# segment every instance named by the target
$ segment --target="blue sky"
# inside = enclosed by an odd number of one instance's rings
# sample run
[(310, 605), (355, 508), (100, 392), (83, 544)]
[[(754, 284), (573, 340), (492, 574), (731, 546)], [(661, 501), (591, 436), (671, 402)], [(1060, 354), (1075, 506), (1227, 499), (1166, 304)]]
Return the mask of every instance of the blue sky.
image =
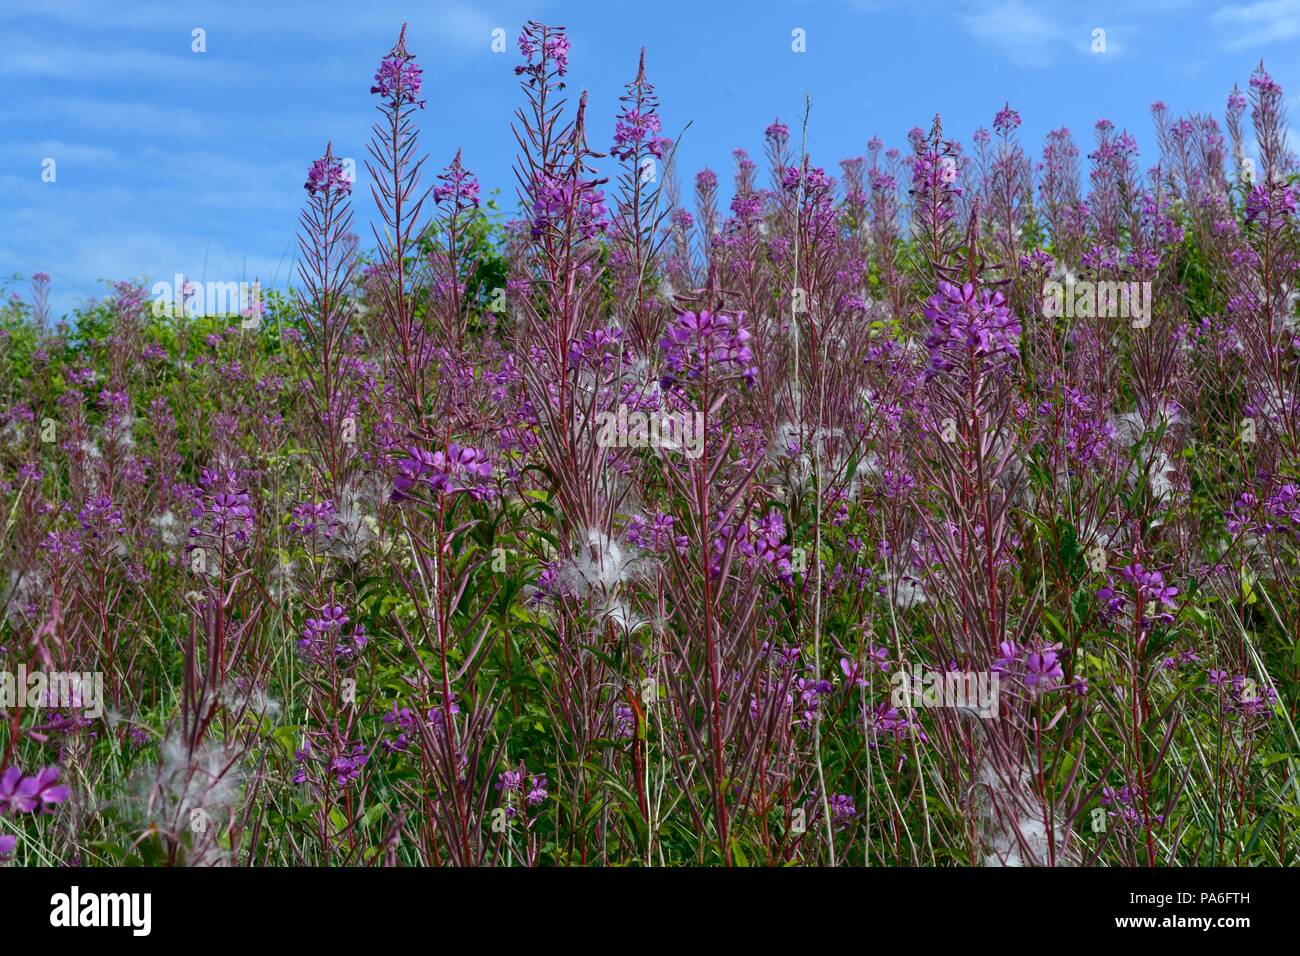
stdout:
[[(591, 140), (607, 148), (619, 96), (643, 44), (669, 135), (691, 123), (679, 151), (684, 178), (707, 164), (726, 177), (737, 145), (760, 155), (763, 129), (778, 114), (794, 127), (806, 91), (813, 99), (809, 141), (814, 162), (832, 169), (841, 158), (862, 154), (872, 134), (902, 148), (907, 130), (941, 112), (947, 130), (965, 141), (1007, 100), (1023, 114), (1022, 141), (1036, 155), (1048, 130), (1066, 124), (1087, 153), (1094, 121), (1103, 115), (1138, 136), (1144, 167), (1155, 159), (1148, 105), (1163, 99), (1172, 113), (1221, 112), (1234, 80), (1243, 85), (1260, 58), (1286, 90), (1292, 125), (1300, 121), (1300, 0), (1067, 2), (1059, 0), (805, 0), (801, 2), (474, 0), (331, 2), (210, 0), (0, 0), (0, 279), (44, 270), (54, 277), (54, 305), (63, 311), (105, 291), (101, 279), (169, 279), (178, 271), (196, 280), (285, 282), (292, 273), (293, 238), (306, 168), (332, 138), (336, 154), (361, 160), (375, 110), (368, 90), (376, 65), (406, 20), (409, 46), (424, 67), (428, 105), (420, 120), (432, 175), (463, 146), (465, 164), (513, 201), (511, 113), (521, 101), (514, 70), (518, 29), (530, 17), (570, 27), (572, 92), (590, 90)], [(369, 190), (357, 190), (359, 231), (369, 240)], [(492, 31), (500, 26), (510, 38), (506, 54), (491, 52)], [(56, 159), (57, 181), (42, 183), (42, 160)], [(191, 52), (193, 29), (206, 30), (206, 53)], [(791, 31), (805, 30), (807, 52), (792, 52)], [(1089, 50), (1096, 28), (1106, 30), (1106, 53)]]

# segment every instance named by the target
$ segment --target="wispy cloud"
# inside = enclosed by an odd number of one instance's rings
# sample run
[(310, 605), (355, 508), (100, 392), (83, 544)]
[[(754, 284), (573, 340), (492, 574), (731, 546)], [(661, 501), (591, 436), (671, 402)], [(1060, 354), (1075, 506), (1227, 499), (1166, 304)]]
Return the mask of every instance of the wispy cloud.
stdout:
[(20, 162), (25, 159), (36, 169), (35, 162), (36, 158), (51, 157), (61, 162), (98, 163), (117, 161), (118, 155), (115, 150), (94, 145), (49, 139), (32, 142), (13, 142), (4, 144), (0, 149), (0, 154), (14, 158)]
[[(973, 0), (959, 19), (971, 35), (996, 50), (1015, 66), (1034, 68), (1053, 67), (1069, 57), (1088, 57), (1101, 64), (1130, 55), (1132, 38), (1145, 31), (1133, 18), (1152, 20), (1172, 15), (1194, 0), (1149, 0), (1138, 8), (1124, 2), (1108, 2), (1094, 5), (1082, 12), (1077, 4), (1048, 0)], [(1098, 40), (1104, 44), (1099, 50)]]
[(1226, 48), (1236, 51), (1300, 37), (1300, 0), (1261, 0), (1253, 3), (1220, 7), (1210, 18), (1211, 22), (1233, 32), (1225, 41)]
[(1041, 67), (1053, 65), (1069, 44), (1067, 33), (1062, 24), (1050, 18), (1038, 7), (1029, 5), (1021, 0), (995, 0), (988, 3), (980, 3), (962, 18), (965, 26), (975, 37), (994, 47), (1016, 64), (1026, 66)]
[(126, 49), (101, 50), (45, 45), (27, 47), (7, 45), (0, 49), (0, 74), (40, 76), (73, 79), (99, 79), (111, 76), (126, 77), (140, 75), (171, 75), (193, 65), (193, 58), (147, 51)]
[(98, 99), (75, 96), (46, 96), (21, 99), (0, 106), (0, 120), (34, 120), (39, 118), (47, 122), (69, 123), (80, 129), (101, 131), (160, 134), (187, 136), (205, 132), (205, 123), (198, 113), (178, 104), (164, 109), (145, 102)]

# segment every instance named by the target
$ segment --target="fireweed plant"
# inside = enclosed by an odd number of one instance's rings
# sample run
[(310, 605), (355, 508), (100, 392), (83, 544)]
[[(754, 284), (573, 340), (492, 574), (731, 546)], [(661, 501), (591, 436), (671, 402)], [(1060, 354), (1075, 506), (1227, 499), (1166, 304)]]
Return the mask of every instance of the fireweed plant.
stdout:
[[(1057, 128), (1034, 157), (1009, 103), (966, 145), (948, 139), (940, 119), (828, 169), (807, 153), (809, 116), (763, 130), (761, 154), (733, 153), (729, 190), (711, 168), (685, 175), (643, 51), (610, 118), (567, 89), (570, 47), (564, 28), (529, 22), (520, 33), (513, 220), (450, 147), (430, 165), (420, 138), (427, 77), (402, 33), (370, 83), (377, 114), (360, 183), (327, 145), (306, 167), (295, 290), (228, 317), (197, 315), (185, 290), (165, 304), (132, 282), (61, 322), (50, 314), (48, 275), (10, 296), (0, 314), (0, 671), (102, 673), (102, 714), (69, 700), (0, 696), (0, 863), (217, 865), (1247, 865), (1296, 863), (1300, 599), (1300, 238), (1296, 158), (1286, 151), (1284, 93), (1261, 65), (1218, 118), (1151, 109), (1160, 153), (1143, 164), (1131, 135), (1100, 119), (1087, 146)], [(356, 203), (377, 211), (370, 244), (352, 232)], [(991, 701), (920, 689), (995, 686)]]

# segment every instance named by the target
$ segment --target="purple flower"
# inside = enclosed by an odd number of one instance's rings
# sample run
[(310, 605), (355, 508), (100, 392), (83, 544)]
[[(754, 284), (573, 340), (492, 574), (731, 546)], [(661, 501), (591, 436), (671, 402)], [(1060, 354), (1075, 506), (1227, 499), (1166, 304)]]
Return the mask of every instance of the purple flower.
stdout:
[(783, 148), (789, 140), (789, 130), (788, 126), (777, 119), (765, 129), (765, 138), (774, 148), (779, 149)]
[(648, 522), (643, 515), (634, 515), (629, 521), (627, 535), (629, 542), (638, 547), (659, 555), (666, 555), (669, 548), (675, 549), (679, 555), (685, 555), (690, 542), (686, 535), (674, 535), (674, 520), (672, 516), (662, 512), (656, 512)]
[(1261, 66), (1252, 76), (1249, 82), (1251, 88), (1263, 98), (1277, 98), (1283, 93), (1283, 88)]
[(667, 366), (679, 377), (696, 378), (707, 366), (719, 373), (738, 372), (749, 382), (758, 374), (752, 363), (753, 356), (748, 345), (749, 333), (741, 325), (742, 315), (702, 310), (698, 312), (686, 311), (679, 314), (661, 341)]
[(540, 238), (547, 229), (558, 229), (571, 220), (581, 238), (590, 239), (605, 231), (609, 225), (608, 212), (602, 191), (596, 188), (595, 183), (539, 173), (534, 182), (532, 233), (533, 238)]
[(856, 805), (850, 796), (842, 794), (832, 794), (829, 798), (828, 802), (830, 809), (833, 826), (838, 831), (842, 831), (848, 828), (857, 816)]
[(0, 814), (19, 810), (18, 799), (18, 792), (22, 779), (21, 769), (16, 766), (11, 766), (0, 777)]
[(1054, 647), (1049, 646), (1031, 653), (1026, 657), (1025, 682), (1029, 688), (1046, 690), (1056, 686), (1064, 677), (1063, 669), (1059, 661)]
[(368, 756), (365, 745), (360, 742), (355, 742), (351, 748), (332, 760), (328, 771), (336, 777), (337, 784), (343, 788), (357, 779), (368, 760)]
[(423, 107), (425, 101), (418, 99), (422, 84), (422, 69), (415, 62), (413, 57), (405, 51), (404, 40), (405, 27), (403, 34), (394, 53), (382, 61), (375, 75), (375, 84), (370, 89), (370, 93), (393, 98), (397, 106), (412, 104)]
[(316, 618), (309, 618), (305, 621), (302, 636), (298, 643), (299, 649), (306, 658), (317, 663), (328, 661), (332, 657), (337, 663), (351, 660), (365, 648), (367, 641), (363, 625), (358, 624), (350, 635), (344, 636), (343, 630), (349, 619), (343, 607), (336, 604), (322, 606)]
[(1101, 587), (1098, 591), (1098, 598), (1104, 605), (1108, 613), (1112, 615), (1120, 613), (1126, 605), (1126, 597), (1114, 587), (1114, 578), (1110, 578), (1108, 584)]
[(343, 165), (335, 159), (332, 153), (332, 144), (327, 144), (327, 150), (323, 157), (313, 162), (310, 167), (304, 187), (310, 195), (324, 194), (327, 198), (331, 193), (348, 195), (352, 189), (352, 182), (345, 173)]
[(634, 736), (636, 724), (635, 713), (630, 705), (620, 703), (615, 705), (614, 712), (614, 737), (622, 739), (630, 738)]
[(655, 112), (643, 111), (629, 106), (617, 117), (614, 135), (614, 144), (609, 154), (616, 159), (631, 159), (642, 146), (646, 147), (648, 154), (656, 158), (662, 158), (659, 135), (661, 126), (659, 117)]
[(896, 742), (902, 742), (914, 736), (917, 741), (927, 742), (928, 738), (923, 729), (907, 715), (903, 714), (887, 700), (874, 706), (867, 719), (867, 725), (872, 737), (868, 743), (869, 749), (878, 749), (879, 739), (882, 735), (889, 735)]
[(83, 549), (80, 530), (66, 530), (64, 531), (49, 531), (38, 548), (47, 552), (52, 556), (59, 556), (82, 553)]
[(468, 208), (479, 208), (479, 183), (474, 175), (463, 167), (459, 149), (452, 163), (437, 177), (440, 184), (433, 189), (433, 201), (438, 204), (449, 203), (453, 210), (458, 212)]
[[(1175, 606), (1174, 599), (1178, 593), (1178, 588), (1166, 586), (1163, 573), (1157, 570), (1148, 570), (1138, 561), (1120, 569), (1120, 576), (1133, 587), (1135, 598), (1141, 602), (1141, 614), (1138, 623), (1144, 633), (1153, 623), (1171, 624), (1175, 617), (1169, 609)], [(1130, 599), (1115, 588), (1115, 581), (1111, 577), (1108, 584), (1099, 590), (1098, 596), (1105, 606), (1106, 613), (1112, 616), (1123, 612), (1128, 605)]]
[(56, 767), (46, 767), (33, 776), (25, 777), (17, 766), (11, 766), (0, 777), (0, 813), (11, 812), (31, 813), (38, 810), (49, 813), (55, 805), (69, 799), (68, 786), (57, 783), (59, 772)]
[(548, 72), (553, 70), (555, 75), (562, 78), (567, 73), (568, 57), (571, 46), (562, 27), (551, 27), (531, 20), (523, 29), (518, 39), (518, 44), (521, 54), (526, 58), (526, 63), (515, 68), (516, 75), (528, 75), (532, 83), (538, 82)]
[(328, 537), (337, 529), (337, 516), (334, 504), (330, 500), (319, 502), (304, 502), (294, 505), (291, 519), (288, 526), (290, 531), (305, 537), (318, 533)]
[(469, 493), (475, 500), (482, 500), (492, 496), (492, 490), (486, 483), (493, 475), (493, 467), (481, 451), (475, 448), (451, 443), (445, 451), (430, 452), (416, 447), (408, 448), (405, 457), (398, 462), (398, 473), (394, 480), (393, 501), (402, 501), (413, 497), (412, 491), (423, 486), (432, 494), (453, 494), (461, 492)]
[(1002, 293), (982, 288), (968, 282), (960, 286), (941, 280), (938, 284), (939, 292), (928, 299), (923, 313), (932, 325), (926, 344), (930, 351), (932, 370), (950, 369), (968, 353), (988, 359), (1005, 361), (1019, 358), (1018, 341), (1021, 331), (1021, 323), (1011, 312)]
[(115, 507), (108, 495), (100, 495), (91, 499), (78, 513), (77, 517), (82, 530), (92, 539), (100, 539), (108, 535), (126, 533), (121, 510)]
[(1290, 184), (1273, 187), (1261, 184), (1254, 187), (1246, 199), (1246, 223), (1258, 222), (1266, 227), (1282, 225), (1290, 217), (1295, 217), (1297, 210), (1297, 201), (1294, 187)]
[(1064, 678), (1064, 671), (1059, 659), (1060, 644), (1044, 644), (1036, 647), (1021, 645), (1009, 641), (999, 644), (999, 653), (992, 666), (993, 672), (1009, 678), (1018, 678), (1034, 697), (1059, 687)]
[(452, 699), (449, 704), (445, 703), (440, 707), (436, 706), (430, 709), (426, 715), (428, 723), (436, 732), (442, 732), (449, 716), (453, 717), (461, 712), (459, 706)]
[(1019, 114), (1008, 105), (996, 113), (993, 123), (996, 132), (1006, 135), (1021, 125), (1021, 118)]
[(856, 662), (852, 662), (848, 658), (842, 657), (839, 663), (842, 672), (849, 683), (859, 688), (866, 688), (867, 682), (861, 675), (861, 668)]
[(197, 538), (206, 536), (221, 537), (231, 536), (239, 544), (248, 544), (255, 528), (255, 516), (251, 506), (251, 499), (236, 472), (205, 469), (201, 471), (196, 503), (190, 512), (193, 518), (200, 519), (200, 523), (190, 530), (190, 538)]

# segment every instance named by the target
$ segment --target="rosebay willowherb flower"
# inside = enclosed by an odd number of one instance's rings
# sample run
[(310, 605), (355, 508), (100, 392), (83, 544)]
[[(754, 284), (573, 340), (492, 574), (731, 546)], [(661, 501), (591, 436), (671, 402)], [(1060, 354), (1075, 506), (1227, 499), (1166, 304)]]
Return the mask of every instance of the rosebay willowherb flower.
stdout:
[(846, 157), (822, 155), (838, 117), (767, 112), (734, 151), (699, 156), (701, 166), (679, 169), (678, 139), (693, 117), (670, 62), (630, 46), (616, 87), (577, 92), (589, 30), (528, 21), (513, 52), (462, 67), (515, 82), (513, 194), (471, 142), (454, 143), (432, 107), (460, 103), (445, 61), (415, 58), (419, 31), (407, 28), (352, 81), (377, 110), (362, 168), (334, 150), (348, 131), (320, 129), (317, 149), (294, 159), (303, 176), (292, 294), (267, 286), (226, 314), (207, 309), (207, 277), (175, 276), (162, 309), (135, 280), (62, 317), (66, 283), (52, 266), (10, 287), (0, 317), (0, 674), (103, 674), (102, 717), (40, 701), (0, 712), (0, 862), (382, 866), (828, 865), (1123, 866), (1294, 864), (1295, 641), (1300, 545), (1300, 212), (1284, 90), (1261, 64), (1213, 115), (1150, 106), (1151, 135), (1102, 119), (1080, 132), (1000, 96), (971, 121), (912, 102), (921, 124), (893, 143), (874, 135)]

